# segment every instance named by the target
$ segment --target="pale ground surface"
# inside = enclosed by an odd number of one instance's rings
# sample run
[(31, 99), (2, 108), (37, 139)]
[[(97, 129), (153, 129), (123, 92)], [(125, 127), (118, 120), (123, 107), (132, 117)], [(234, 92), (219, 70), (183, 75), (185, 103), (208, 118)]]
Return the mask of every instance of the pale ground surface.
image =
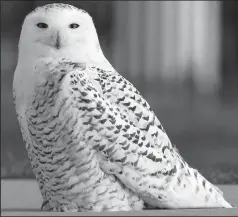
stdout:
[[(49, 215), (53, 216), (66, 215), (66, 213), (57, 213), (39, 212), (42, 200), (37, 184), (34, 180), (1, 180), (1, 216), (11, 215), (24, 216), (45, 216)], [(181, 216), (229, 216), (238, 216), (238, 208), (233, 208), (231, 209), (201, 209), (167, 210), (151, 210), (140, 212), (117, 212), (91, 213), (93, 212), (85, 213), (67, 213), (67, 215), (74, 216), (90, 216), (94, 215), (103, 216), (115, 215), (120, 216), (127, 216), (125, 215), (134, 216), (153, 216), (174, 216), (172, 215)], [(226, 199), (234, 206), (238, 207), (238, 185), (222, 185), (218, 187), (220, 187), (223, 191)]]

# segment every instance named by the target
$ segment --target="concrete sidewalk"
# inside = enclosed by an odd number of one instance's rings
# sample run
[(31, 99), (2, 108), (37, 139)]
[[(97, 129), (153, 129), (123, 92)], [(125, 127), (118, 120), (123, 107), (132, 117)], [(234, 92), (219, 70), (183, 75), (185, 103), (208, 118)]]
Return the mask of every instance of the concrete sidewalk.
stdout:
[[(66, 215), (66, 213), (56, 213), (40, 212), (40, 208), (42, 201), (41, 195), (36, 181), (32, 180), (1, 180), (1, 215), (4, 216), (10, 215), (21, 216), (45, 216), (49, 215), (53, 216)], [(117, 216), (127, 216), (125, 215), (134, 216), (186, 216), (238, 216), (238, 208), (234, 208), (230, 209), (193, 209), (171, 210), (151, 210), (140, 212), (115, 212), (91, 213), (93, 212), (85, 213), (67, 213), (68, 216), (108, 216), (112, 215)], [(219, 187), (223, 190), (225, 198), (234, 206), (238, 207), (238, 185), (223, 185)]]

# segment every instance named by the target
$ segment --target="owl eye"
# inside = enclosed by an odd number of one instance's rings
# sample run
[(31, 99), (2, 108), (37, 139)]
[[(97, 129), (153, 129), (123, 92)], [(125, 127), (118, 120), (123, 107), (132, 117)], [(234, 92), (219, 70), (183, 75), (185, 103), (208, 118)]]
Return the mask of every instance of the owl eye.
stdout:
[(37, 27), (42, 28), (48, 28), (48, 25), (45, 23), (39, 23), (38, 22)]
[(79, 24), (73, 23), (69, 25), (69, 28), (74, 29), (78, 28), (79, 26)]

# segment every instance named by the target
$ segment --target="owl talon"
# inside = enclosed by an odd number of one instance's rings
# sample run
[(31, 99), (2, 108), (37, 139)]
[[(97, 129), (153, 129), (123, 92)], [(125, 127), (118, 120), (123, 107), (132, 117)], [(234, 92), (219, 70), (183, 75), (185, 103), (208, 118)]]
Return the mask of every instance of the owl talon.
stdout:
[(63, 212), (79, 212), (79, 210), (78, 206), (74, 203), (69, 203), (71, 204), (64, 205), (60, 205), (60, 211)]
[(51, 208), (50, 207), (49, 201), (45, 200), (45, 202), (44, 200), (41, 207), (41, 211), (50, 211)]

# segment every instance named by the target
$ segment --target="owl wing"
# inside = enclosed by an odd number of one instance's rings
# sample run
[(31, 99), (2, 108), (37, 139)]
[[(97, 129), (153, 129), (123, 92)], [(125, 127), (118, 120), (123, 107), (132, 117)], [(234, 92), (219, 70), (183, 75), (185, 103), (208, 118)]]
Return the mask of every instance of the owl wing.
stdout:
[[(195, 170), (189, 167), (175, 148), (171, 143), (161, 124), (151, 109), (149, 105), (132, 84), (115, 71), (104, 71), (91, 65), (88, 70), (97, 70), (99, 76), (95, 80), (100, 83), (101, 89), (101, 94), (95, 100), (100, 103), (104, 111), (105, 119), (101, 120), (103, 124), (106, 124), (111, 139), (104, 145), (100, 146), (101, 166), (104, 171), (115, 175), (129, 188), (142, 197), (145, 202), (155, 207), (176, 207), (223, 206), (231, 207), (224, 199), (220, 190), (209, 182)], [(180, 195), (184, 192), (184, 196)], [(92, 94), (92, 91), (87, 94)], [(203, 188), (198, 190), (201, 186)]]

